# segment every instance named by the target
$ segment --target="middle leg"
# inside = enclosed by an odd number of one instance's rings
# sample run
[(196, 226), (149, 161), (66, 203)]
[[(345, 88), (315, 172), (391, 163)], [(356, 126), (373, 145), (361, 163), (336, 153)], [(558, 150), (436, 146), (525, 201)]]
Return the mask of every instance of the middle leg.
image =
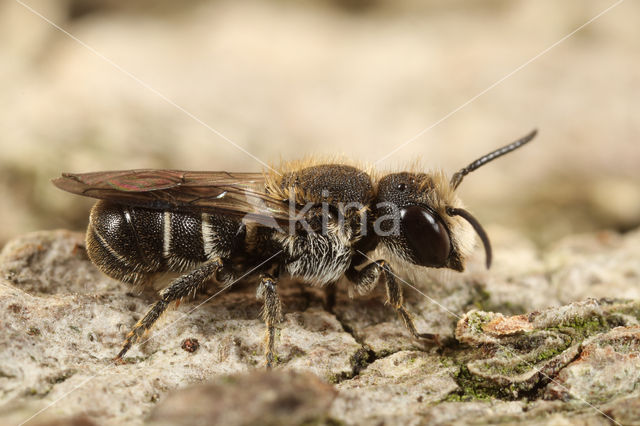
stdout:
[(262, 275), (257, 292), (257, 298), (264, 301), (262, 316), (267, 327), (265, 339), (265, 349), (266, 365), (267, 369), (271, 369), (275, 361), (275, 337), (276, 331), (275, 324), (282, 322), (282, 305), (276, 290), (276, 279), (268, 275)]

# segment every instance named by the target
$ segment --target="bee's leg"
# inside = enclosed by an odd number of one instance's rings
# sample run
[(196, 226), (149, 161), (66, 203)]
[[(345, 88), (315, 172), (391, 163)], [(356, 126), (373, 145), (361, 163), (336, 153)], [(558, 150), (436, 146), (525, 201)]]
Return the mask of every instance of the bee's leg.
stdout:
[(271, 369), (275, 360), (275, 324), (279, 323), (282, 319), (282, 307), (281, 302), (276, 290), (276, 280), (272, 277), (268, 275), (262, 275), (257, 292), (257, 298), (264, 301), (262, 316), (267, 328), (265, 339), (265, 347), (266, 365), (267, 369)]
[(150, 328), (163, 313), (171, 302), (178, 300), (190, 294), (194, 295), (201, 286), (223, 266), (223, 262), (219, 257), (213, 260), (205, 263), (192, 271), (173, 280), (171, 284), (160, 292), (161, 299), (152, 306), (146, 313), (142, 319), (138, 321), (131, 331), (128, 334), (124, 342), (121, 350), (115, 359), (117, 361), (121, 360), (122, 358), (131, 347)]
[(336, 303), (337, 293), (337, 286), (335, 282), (331, 283), (325, 287), (325, 296), (323, 304), (325, 310), (332, 313)]
[(361, 294), (365, 294), (371, 291), (378, 283), (380, 279), (384, 279), (388, 303), (395, 308), (408, 331), (416, 338), (422, 339), (437, 340), (437, 336), (429, 333), (423, 334), (417, 332), (411, 315), (404, 306), (403, 295), (402, 290), (398, 284), (390, 267), (385, 260), (379, 260), (369, 264), (360, 270), (359, 272), (354, 269), (347, 271), (347, 276), (355, 285), (356, 290)]
[(368, 264), (359, 271), (352, 267), (347, 270), (345, 274), (348, 279), (354, 284), (354, 289), (358, 294), (363, 295), (370, 293), (378, 284), (382, 270), (381, 264), (385, 261), (379, 261)]
[(411, 315), (404, 306), (403, 293), (394, 276), (388, 264), (384, 261), (379, 261), (382, 270), (386, 285), (387, 301), (395, 308), (406, 327), (413, 336), (417, 338), (433, 338), (433, 335), (429, 334), (421, 334), (417, 332)]

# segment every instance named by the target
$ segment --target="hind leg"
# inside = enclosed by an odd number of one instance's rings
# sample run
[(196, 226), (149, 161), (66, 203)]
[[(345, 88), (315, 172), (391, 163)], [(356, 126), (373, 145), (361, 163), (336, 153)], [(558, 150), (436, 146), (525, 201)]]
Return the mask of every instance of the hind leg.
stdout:
[(177, 278), (166, 288), (160, 292), (161, 299), (153, 305), (127, 335), (122, 348), (115, 359), (117, 361), (121, 360), (122, 358), (131, 347), (135, 343), (144, 335), (164, 312), (170, 303), (174, 301), (178, 301), (182, 298), (191, 294), (195, 295), (198, 289), (223, 266), (221, 259), (217, 258), (204, 264), (190, 272)]

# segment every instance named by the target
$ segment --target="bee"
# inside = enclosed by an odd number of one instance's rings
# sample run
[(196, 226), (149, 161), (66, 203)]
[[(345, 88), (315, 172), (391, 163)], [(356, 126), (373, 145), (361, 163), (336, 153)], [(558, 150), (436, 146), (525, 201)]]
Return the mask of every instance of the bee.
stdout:
[(171, 303), (193, 294), (212, 281), (227, 286), (247, 274), (258, 280), (257, 297), (264, 302), (262, 316), (266, 325), (265, 362), (270, 369), (276, 361), (275, 341), (276, 327), (282, 318), (282, 306), (277, 290), (278, 279), (286, 276), (315, 286), (326, 286), (346, 281), (354, 292), (365, 294), (382, 283), (386, 288), (387, 302), (394, 308), (410, 333), (416, 338), (434, 337), (418, 332), (403, 302), (403, 294), (392, 268), (446, 268), (462, 272), (478, 235), (484, 247), (487, 268), (491, 266), (492, 254), (489, 238), (479, 222), (463, 206), (455, 192), (466, 175), (491, 161), (528, 143), (536, 134), (535, 130), (522, 138), (479, 158), (447, 179), (444, 173), (398, 172), (381, 176), (347, 164), (295, 164), (262, 173), (205, 172), (147, 169), (85, 173), (64, 173), (52, 182), (60, 189), (99, 200), (91, 209), (86, 236), (88, 257), (105, 275), (136, 286), (148, 285), (161, 273), (173, 272), (181, 274), (159, 293), (159, 298), (129, 332), (115, 360), (121, 360), (132, 346), (149, 330)]

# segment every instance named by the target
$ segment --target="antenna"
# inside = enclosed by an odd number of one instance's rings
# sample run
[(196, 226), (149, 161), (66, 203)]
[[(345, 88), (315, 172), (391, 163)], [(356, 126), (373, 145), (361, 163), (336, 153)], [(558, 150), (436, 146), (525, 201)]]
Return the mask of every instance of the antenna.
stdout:
[(459, 208), (455, 208), (447, 207), (446, 211), (449, 216), (460, 216), (470, 223), (480, 238), (482, 242), (485, 249), (486, 263), (486, 268), (489, 269), (491, 265), (492, 259), (492, 250), (489, 238), (485, 231), (477, 220), (467, 211), (463, 209)]
[(450, 183), (454, 190), (458, 187), (466, 175), (491, 161), (504, 155), (524, 145), (533, 139), (537, 133), (537, 129), (535, 129), (528, 134), (515, 142), (495, 150), (483, 156), (469, 164), (468, 166), (455, 173), (452, 177)]

